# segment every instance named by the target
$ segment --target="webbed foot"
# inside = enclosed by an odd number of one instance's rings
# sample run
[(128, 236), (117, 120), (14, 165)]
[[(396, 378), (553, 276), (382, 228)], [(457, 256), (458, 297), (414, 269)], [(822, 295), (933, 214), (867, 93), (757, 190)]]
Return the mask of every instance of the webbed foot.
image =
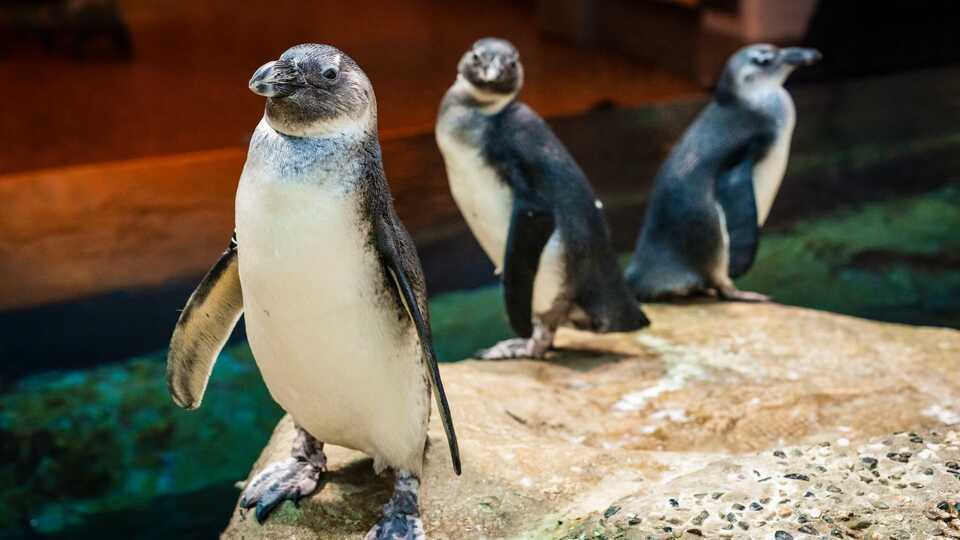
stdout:
[(542, 354), (538, 356), (534, 354), (534, 347), (531, 339), (517, 338), (511, 338), (500, 342), (489, 348), (479, 351), (476, 355), (478, 358), (486, 360), (495, 360), (525, 358), (541, 358)]
[(535, 325), (532, 338), (513, 338), (502, 341), (490, 348), (479, 351), (476, 356), (481, 359), (490, 360), (525, 358), (541, 359), (552, 346), (555, 332), (541, 325)]
[(322, 450), (323, 444), (298, 427), (298, 432), (291, 457), (270, 464), (250, 481), (245, 488), (240, 500), (240, 506), (245, 509), (256, 507), (255, 515), (258, 522), (262, 524), (272, 511), (284, 501), (289, 500), (296, 502), (315, 491), (318, 487), (321, 473), (326, 470), (326, 457)]
[(425, 540), (425, 534), (420, 516), (418, 496), (419, 486), (418, 478), (408, 474), (398, 473), (395, 483), (394, 492), (389, 502), (385, 505), (382, 518), (365, 536), (365, 540)]

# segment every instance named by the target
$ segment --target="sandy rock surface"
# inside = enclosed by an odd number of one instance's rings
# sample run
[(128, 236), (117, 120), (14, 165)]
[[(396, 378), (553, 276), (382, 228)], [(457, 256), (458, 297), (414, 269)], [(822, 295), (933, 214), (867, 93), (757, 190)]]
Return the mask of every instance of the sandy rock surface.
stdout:
[[(705, 304), (647, 307), (655, 326), (643, 332), (602, 336), (562, 330), (558, 350), (547, 361), (463, 362), (443, 366), (443, 375), (460, 439), (464, 468), (461, 478), (453, 475), (442, 431), (434, 414), (422, 498), (424, 524), (431, 538), (831, 538), (927, 538), (939, 534), (960, 536), (957, 500), (960, 486), (960, 331), (880, 323), (779, 305)], [(390, 493), (391, 479), (375, 477), (369, 459), (356, 452), (328, 446), (329, 470), (323, 490), (297, 505), (286, 503), (261, 527), (250, 513), (236, 509), (224, 538), (358, 538), (373, 524)], [(293, 433), (291, 420), (284, 418), (254, 469), (287, 455)]]

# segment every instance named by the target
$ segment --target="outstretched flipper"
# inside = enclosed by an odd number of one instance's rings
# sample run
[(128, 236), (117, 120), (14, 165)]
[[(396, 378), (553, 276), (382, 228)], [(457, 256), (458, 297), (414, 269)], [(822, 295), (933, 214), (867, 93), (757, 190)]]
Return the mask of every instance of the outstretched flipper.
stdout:
[(726, 227), (729, 238), (729, 266), (728, 273), (731, 278), (736, 278), (744, 274), (753, 264), (759, 242), (759, 228), (753, 178), (754, 159), (744, 159), (717, 179), (716, 196), (724, 213)]
[(506, 244), (503, 268), (503, 282), (506, 308), (511, 326), (517, 334), (523, 338), (530, 338), (533, 334), (532, 308), (535, 280), (543, 250), (555, 228), (553, 216), (548, 212), (537, 209), (518, 198), (515, 201)]
[(235, 234), (230, 241), (229, 247), (206, 275), (190, 297), (177, 322), (170, 344), (167, 361), (167, 377), (169, 390), (176, 404), (187, 409), (195, 409), (200, 406), (214, 363), (240, 317), (243, 311), (243, 302), (238, 270), (237, 243)]
[(396, 217), (392, 216), (379, 218), (377, 224), (377, 248), (391, 280), (395, 285), (406, 310), (416, 328), (419, 338), (434, 395), (448, 442), (453, 468), (457, 475), (461, 475), (461, 466), (458, 443), (447, 399), (444, 390), (433, 346), (428, 317), (427, 298), (424, 276), (411, 239)]

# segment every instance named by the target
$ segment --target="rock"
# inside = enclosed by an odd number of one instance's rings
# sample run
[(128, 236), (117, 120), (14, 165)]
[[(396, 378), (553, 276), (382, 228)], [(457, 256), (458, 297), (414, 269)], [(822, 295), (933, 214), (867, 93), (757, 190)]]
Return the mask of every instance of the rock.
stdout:
[[(653, 327), (640, 333), (599, 336), (565, 329), (557, 342), (563, 349), (544, 361), (462, 362), (441, 367), (460, 438), (465, 472), (455, 478), (440, 427), (434, 414), (424, 478), (423, 509), (425, 527), (432, 538), (519, 537), (552, 538), (613, 537), (630, 530), (628, 538), (671, 535), (765, 538), (803, 536), (803, 531), (899, 534), (905, 530), (931, 534), (958, 523), (951, 502), (960, 485), (960, 437), (946, 422), (956, 422), (960, 392), (960, 331), (879, 323), (779, 305), (701, 303), (683, 306), (649, 306)], [(236, 509), (224, 535), (225, 539), (356, 538), (371, 527), (389, 495), (390, 479), (375, 477), (369, 459), (356, 452), (328, 446), (329, 471), (324, 489), (296, 506), (288, 502), (261, 527), (249, 513)], [(281, 422), (253, 471), (288, 453), (293, 431), (288, 417)], [(885, 458), (890, 453), (913, 456), (905, 462)]]

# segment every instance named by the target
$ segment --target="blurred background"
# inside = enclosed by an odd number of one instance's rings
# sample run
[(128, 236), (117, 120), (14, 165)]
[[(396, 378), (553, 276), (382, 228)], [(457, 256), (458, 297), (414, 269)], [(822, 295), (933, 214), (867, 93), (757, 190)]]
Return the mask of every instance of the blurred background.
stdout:
[(826, 60), (789, 81), (799, 115), (789, 167), (763, 236), (758, 262), (738, 285), (769, 294), (781, 302), (905, 324), (960, 326), (960, 45), (949, 0), (899, 3), (798, 0), (468, 0), (274, 0), (270, 2), (107, 0), (4, 0), (0, 5), (0, 446), (0, 538), (94, 538), (109, 533), (135, 538), (210, 538), (223, 528), (239, 493), (233, 483), (244, 478), (281, 414), (264, 389), (240, 328), (219, 361), (201, 411), (177, 410), (165, 391), (164, 350), (178, 313), (196, 282), (227, 245), (233, 224), (233, 196), (251, 132), (262, 114), (263, 100), (245, 87), (253, 70), (297, 42), (329, 42), (348, 52), (367, 71), (377, 91), (385, 166), (401, 217), (415, 237), (427, 273), (438, 351), (444, 361), (455, 361), (509, 334), (491, 266), (467, 230), (449, 194), (432, 131), (438, 103), (455, 76), (456, 61), (475, 39), (491, 34), (516, 43), (527, 73), (521, 98), (546, 117), (589, 175), (606, 206), (617, 247), (626, 255), (635, 241), (653, 175), (675, 141), (709, 98), (711, 86), (728, 55), (743, 44), (760, 41), (818, 47)]

